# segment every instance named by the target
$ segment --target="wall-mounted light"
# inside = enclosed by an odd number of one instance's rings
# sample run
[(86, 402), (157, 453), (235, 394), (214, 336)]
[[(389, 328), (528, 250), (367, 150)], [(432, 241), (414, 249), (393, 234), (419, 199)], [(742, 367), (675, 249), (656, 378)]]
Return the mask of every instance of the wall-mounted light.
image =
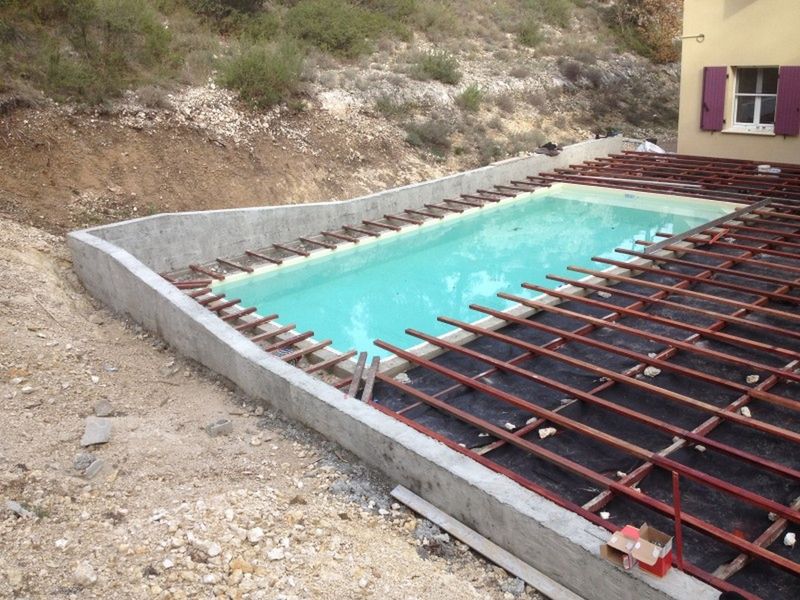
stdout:
[(692, 35), (682, 36), (680, 38), (681, 40), (688, 39), (695, 39), (698, 43), (702, 43), (705, 39), (705, 35), (701, 33), (701, 34), (696, 35)]

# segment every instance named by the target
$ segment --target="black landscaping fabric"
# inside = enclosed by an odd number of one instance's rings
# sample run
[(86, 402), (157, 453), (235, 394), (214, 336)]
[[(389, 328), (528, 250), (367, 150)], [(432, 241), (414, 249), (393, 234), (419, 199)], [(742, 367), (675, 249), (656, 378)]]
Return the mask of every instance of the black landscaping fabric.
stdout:
[[(673, 444), (672, 436), (518, 375), (496, 371), (481, 381), (547, 410), (559, 409), (560, 414), (655, 453)], [(607, 383), (596, 395), (608, 401), (690, 431), (714, 415), (626, 383), (610, 382), (590, 371), (546, 356), (531, 356), (516, 365), (585, 392)], [(698, 346), (778, 369), (790, 362), (786, 354), (800, 352), (800, 322), (749, 311), (741, 324), (727, 324), (718, 331), (783, 349), (781, 354), (703, 337)], [(788, 506), (800, 495), (800, 484), (712, 450), (687, 446), (669, 455), (671, 459)], [(745, 539), (754, 540), (771, 525), (767, 512), (732, 496), (681, 477), (681, 500), (684, 511)], [(535, 415), (488, 394), (460, 386), (450, 378), (420, 367), (406, 371), (412, 387), (504, 429), (517, 430)], [(505, 444), (483, 454), (487, 459), (579, 505), (601, 493), (604, 488), (521, 449)], [(556, 425), (557, 434), (542, 440), (535, 429), (523, 438), (614, 480), (643, 464), (639, 458), (591, 438)], [(674, 306), (652, 303), (635, 309), (670, 320), (669, 325), (631, 316), (621, 317), (620, 324), (683, 341), (693, 334), (677, 324), (708, 328), (718, 318), (679, 309), (675, 304), (731, 316), (739, 310), (737, 306), (675, 293), (664, 298)], [(691, 284), (687, 289), (719, 298), (745, 303), (756, 301), (760, 291), (799, 296), (799, 288), (781, 289), (776, 284), (752, 279), (750, 274), (796, 280), (800, 273), (784, 270), (784, 266), (800, 267), (800, 260), (757, 253), (756, 259), (780, 266), (778, 270), (751, 264), (737, 264), (729, 268), (743, 275), (715, 275), (713, 279), (746, 287), (748, 291), (729, 290), (709, 283)], [(794, 443), (725, 420), (708, 434), (709, 438), (799, 470), (800, 453)], [(766, 599), (800, 599), (800, 579), (761, 561), (752, 561), (729, 581)], [(656, 377), (636, 376), (640, 380), (722, 409), (742, 396), (742, 392), (664, 369)], [(405, 416), (469, 449), (482, 449), (496, 439), (438, 410), (421, 404), (405, 412)], [(737, 550), (684, 525), (684, 559), (711, 573), (737, 556)], [(747, 386), (747, 376), (757, 375), (759, 383), (770, 377), (770, 372), (678, 350), (668, 362)], [(669, 533), (675, 530), (672, 520), (624, 497), (615, 496), (603, 510), (610, 512), (609, 521), (619, 526), (646, 522)], [(570, 340), (556, 350), (560, 354), (621, 373), (637, 365), (636, 360)], [(609, 328), (587, 328), (591, 339), (646, 355), (664, 350), (665, 344)], [(747, 403), (753, 418), (800, 433), (800, 412), (759, 400)], [(672, 474), (662, 469), (653, 468), (640, 484), (642, 492), (672, 506)], [(471, 377), (491, 368), (486, 363), (451, 350), (433, 359), (434, 363)], [(587, 297), (613, 306), (629, 306), (636, 300), (617, 293), (623, 291), (649, 296), (659, 290), (628, 281), (606, 288), (611, 297), (592, 293)], [(484, 336), (464, 347), (504, 361), (521, 356), (525, 349)], [(397, 412), (420, 402), (383, 382), (377, 382), (373, 400)], [(498, 332), (529, 344), (544, 345), (556, 336), (532, 327), (510, 324)], [(661, 263), (662, 273), (642, 273), (637, 279), (672, 286), (678, 281), (668, 273), (701, 274), (701, 268)], [(530, 320), (571, 332), (588, 326), (584, 320), (540, 311)], [(599, 318), (611, 310), (566, 300), (558, 308)], [(768, 391), (800, 402), (800, 383), (781, 381)], [(721, 265), (722, 259), (689, 252), (680, 258), (712, 267)], [(783, 534), (769, 549), (798, 562), (800, 544), (795, 551), (782, 544)], [(762, 306), (798, 315), (796, 304), (769, 300)], [(735, 257), (742, 251), (708, 244), (697, 248)], [(780, 329), (769, 333), (757, 327), (760, 323)], [(800, 528), (791, 524), (788, 530), (800, 533)], [(757, 242), (735, 241), (751, 247)]]

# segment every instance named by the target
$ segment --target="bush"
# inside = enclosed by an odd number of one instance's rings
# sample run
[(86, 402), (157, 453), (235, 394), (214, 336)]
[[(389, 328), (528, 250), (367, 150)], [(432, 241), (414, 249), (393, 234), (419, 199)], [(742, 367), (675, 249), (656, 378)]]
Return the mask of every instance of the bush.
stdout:
[(582, 67), (581, 63), (571, 59), (559, 60), (558, 66), (561, 73), (565, 78), (574, 83), (581, 77), (582, 71)]
[(511, 95), (506, 93), (507, 94), (501, 94), (495, 97), (495, 103), (498, 108), (505, 113), (509, 114), (513, 113), (516, 107), (516, 103), (514, 99)]
[(412, 75), (416, 78), (422, 80), (437, 80), (447, 84), (455, 85), (460, 81), (462, 76), (458, 68), (458, 64), (455, 58), (445, 51), (435, 51), (416, 55), (412, 70)]
[(274, 105), (287, 98), (296, 89), (303, 67), (305, 56), (299, 45), (290, 39), (268, 45), (261, 43), (247, 46), (223, 65), (220, 81), (221, 85), (237, 91), (242, 99), (262, 108)]
[(392, 97), (384, 93), (375, 100), (375, 109), (384, 116), (388, 118), (395, 118), (408, 115), (413, 110), (413, 106), (411, 103), (403, 102), (398, 102)]
[(657, 62), (666, 63), (678, 60), (680, 53), (675, 41), (681, 30), (682, 0), (619, 0), (613, 13), (616, 20), (615, 24), (623, 41), (635, 51), (648, 57)]
[(427, 149), (438, 156), (443, 156), (451, 148), (452, 144), (450, 137), (453, 132), (453, 127), (444, 120), (436, 118), (432, 118), (420, 123), (410, 123), (406, 124), (405, 128), (407, 135), (406, 140), (410, 145)]
[(197, 13), (215, 19), (223, 19), (228, 17), (235, 13), (240, 13), (251, 14), (260, 10), (263, 5), (263, 0), (186, 0), (189, 7)]
[(362, 0), (361, 4), (367, 8), (386, 15), (388, 17), (395, 20), (406, 20), (415, 14), (419, 8), (419, 4), (417, 0)]
[(532, 18), (528, 18), (520, 24), (517, 34), (517, 38), (520, 44), (527, 47), (534, 48), (541, 44), (544, 40), (544, 35), (542, 34), (540, 26), (538, 22)]
[(403, 28), (393, 23), (386, 15), (355, 6), (343, 0), (302, 0), (288, 11), (286, 21), (287, 29), (297, 37), (310, 43), (325, 51), (351, 58), (370, 51), (370, 40), (385, 32), (401, 33)]
[(572, 14), (573, 4), (570, 0), (525, 0), (525, 5), (543, 20), (548, 23), (557, 27), (564, 28), (568, 26)]
[(464, 110), (471, 112), (477, 112), (483, 99), (484, 95), (479, 86), (475, 84), (471, 84), (456, 97), (456, 104)]

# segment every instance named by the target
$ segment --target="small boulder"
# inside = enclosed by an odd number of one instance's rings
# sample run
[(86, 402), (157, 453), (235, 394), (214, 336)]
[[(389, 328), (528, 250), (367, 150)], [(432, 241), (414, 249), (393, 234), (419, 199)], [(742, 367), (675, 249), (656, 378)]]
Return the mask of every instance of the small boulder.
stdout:
[(209, 436), (214, 437), (230, 435), (233, 431), (233, 423), (230, 419), (222, 418), (207, 425), (205, 429)]
[(88, 587), (97, 582), (97, 576), (91, 564), (84, 562), (79, 563), (73, 573), (73, 579), (76, 585), (80, 587)]
[(113, 415), (114, 411), (112, 404), (107, 400), (103, 399), (96, 403), (94, 407), (94, 412), (97, 417), (109, 417)]
[(85, 447), (95, 445), (107, 443), (110, 439), (112, 428), (112, 424), (111, 419), (91, 416), (86, 418), (85, 425), (85, 430), (80, 442), (81, 446)]

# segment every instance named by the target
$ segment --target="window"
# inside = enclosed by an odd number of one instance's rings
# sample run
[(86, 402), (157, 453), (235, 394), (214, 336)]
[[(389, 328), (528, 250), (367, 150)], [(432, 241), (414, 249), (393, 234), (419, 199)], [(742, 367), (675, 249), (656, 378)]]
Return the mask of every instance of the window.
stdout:
[(761, 132), (772, 132), (774, 128), (778, 85), (778, 68), (736, 68), (736, 90), (734, 102), (734, 128), (748, 131)]

